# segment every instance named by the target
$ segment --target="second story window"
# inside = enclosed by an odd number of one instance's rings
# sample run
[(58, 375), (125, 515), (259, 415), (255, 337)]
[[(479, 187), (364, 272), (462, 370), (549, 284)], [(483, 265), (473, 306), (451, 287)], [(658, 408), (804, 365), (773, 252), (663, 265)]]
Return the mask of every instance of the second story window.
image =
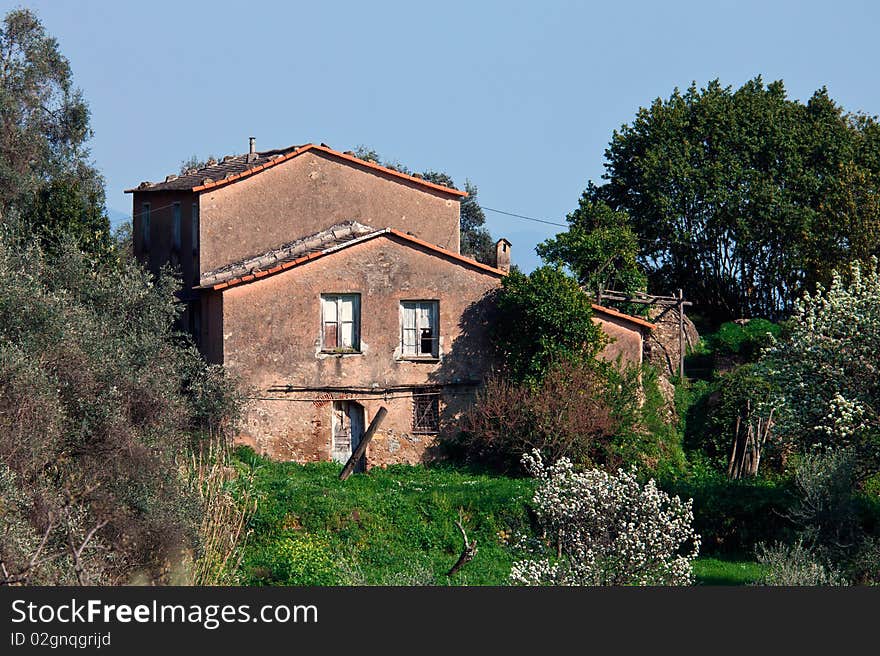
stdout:
[(335, 353), (356, 352), (360, 351), (360, 294), (325, 294), (321, 296), (322, 312), (322, 351)]
[(181, 248), (181, 206), (179, 202), (173, 204), (172, 230), (173, 248), (174, 250), (179, 252)]
[(439, 301), (430, 301), (401, 301), (401, 355), (406, 358), (439, 358)]
[(143, 203), (141, 215), (142, 237), (143, 251), (149, 251), (151, 246), (150, 203)]

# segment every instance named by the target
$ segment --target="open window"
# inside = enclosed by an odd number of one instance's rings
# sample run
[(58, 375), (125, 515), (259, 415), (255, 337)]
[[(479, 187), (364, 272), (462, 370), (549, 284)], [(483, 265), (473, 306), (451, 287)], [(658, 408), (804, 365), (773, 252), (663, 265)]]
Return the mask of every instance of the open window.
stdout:
[(321, 296), (322, 310), (322, 351), (329, 353), (355, 353), (360, 351), (360, 294), (325, 294)]
[(439, 301), (432, 300), (430, 301), (401, 301), (401, 351), (402, 357), (416, 359), (422, 358), (435, 359), (439, 357)]

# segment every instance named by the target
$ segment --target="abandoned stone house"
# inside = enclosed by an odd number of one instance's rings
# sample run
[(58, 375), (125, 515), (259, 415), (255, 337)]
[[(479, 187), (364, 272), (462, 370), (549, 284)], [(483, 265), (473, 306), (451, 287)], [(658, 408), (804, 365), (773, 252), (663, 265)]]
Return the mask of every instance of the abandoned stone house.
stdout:
[[(460, 199), (467, 194), (314, 143), (257, 153), (252, 139), (248, 152), (126, 191), (133, 194), (133, 246), (136, 257), (154, 272), (167, 262), (179, 268), (183, 282), (184, 322), (207, 361), (225, 365), (249, 386), (251, 399), (237, 441), (279, 460), (347, 460), (380, 407), (387, 407), (387, 414), (358, 468), (402, 462), (415, 463), (428, 459), (440, 433), (455, 426), (455, 418), (471, 403), (490, 368), (490, 292), (497, 288), (510, 266), (510, 242), (500, 239), (493, 267), (460, 254)], [(647, 322), (595, 305), (595, 318), (614, 339), (602, 356), (641, 362)]]
[(425, 460), (440, 431), (469, 403), (489, 368), (487, 293), (498, 287), (510, 264), (510, 242), (499, 240), (495, 267), (459, 254), (459, 215), (462, 192), (365, 161), (322, 144), (256, 152), (252, 140), (250, 152), (133, 189), (133, 242), (135, 255), (154, 272), (167, 262), (179, 267), (183, 281), (184, 321), (206, 359), (236, 372), (251, 389), (253, 399), (237, 439), (274, 458), (302, 461), (334, 459), (345, 462), (377, 410), (384, 405), (389, 412), (368, 448), (364, 466)]

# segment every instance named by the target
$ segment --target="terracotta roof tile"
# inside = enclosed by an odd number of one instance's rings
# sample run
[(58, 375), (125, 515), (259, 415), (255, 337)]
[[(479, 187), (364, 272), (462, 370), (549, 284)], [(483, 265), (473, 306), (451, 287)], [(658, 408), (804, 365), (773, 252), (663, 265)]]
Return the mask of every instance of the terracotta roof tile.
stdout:
[(593, 303), (591, 308), (596, 312), (617, 318), (626, 321), (631, 322), (646, 328), (653, 330), (655, 325), (642, 318), (631, 315), (603, 306)]
[(142, 182), (138, 187), (125, 190), (125, 193), (167, 191), (186, 191), (197, 192), (218, 187), (245, 178), (309, 151), (321, 152), (345, 161), (414, 183), (432, 190), (459, 197), (467, 196), (466, 192), (430, 182), (418, 177), (402, 173), (369, 161), (360, 159), (349, 153), (336, 151), (323, 144), (317, 145), (309, 143), (282, 149), (258, 152), (252, 160), (248, 162), (248, 154), (228, 156), (217, 162), (197, 170), (190, 170), (177, 177), (168, 176), (164, 182)]
[(391, 228), (377, 229), (352, 221), (333, 226), (319, 233), (298, 240), (258, 256), (239, 261), (205, 273), (200, 277), (200, 285), (196, 288), (219, 290), (266, 277), (318, 258), (331, 255), (349, 246), (384, 235), (402, 240), (413, 246), (420, 247), (446, 258), (500, 277), (507, 275), (505, 271), (492, 267)]

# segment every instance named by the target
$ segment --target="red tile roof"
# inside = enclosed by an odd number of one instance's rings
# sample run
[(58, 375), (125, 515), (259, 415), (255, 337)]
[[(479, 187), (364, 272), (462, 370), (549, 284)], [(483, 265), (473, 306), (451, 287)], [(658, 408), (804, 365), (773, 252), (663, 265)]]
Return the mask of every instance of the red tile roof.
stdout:
[(127, 189), (124, 193), (163, 191), (169, 190), (199, 192), (220, 187), (245, 178), (255, 174), (310, 151), (315, 151), (416, 184), (426, 188), (456, 197), (466, 197), (467, 193), (453, 188), (433, 183), (357, 157), (347, 153), (336, 151), (324, 145), (309, 144), (294, 146), (284, 149), (255, 153), (255, 157), (249, 163), (247, 154), (228, 157), (210, 166), (178, 176), (171, 176), (163, 182), (143, 183), (136, 188)]
[(506, 272), (453, 252), (392, 228), (386, 228), (358, 236), (353, 234), (347, 235), (345, 241), (336, 241), (328, 247), (318, 251), (313, 250), (299, 256), (292, 251), (289, 259), (279, 261), (269, 268), (251, 268), (247, 274), (240, 274), (230, 278), (209, 282), (200, 286), (196, 289), (221, 290), (268, 276), (293, 268), (319, 258), (331, 255), (355, 244), (360, 243), (382, 236), (398, 238), (413, 246), (420, 247), (440, 256), (461, 264), (501, 277), (506, 276)]
[(633, 323), (646, 328), (653, 330), (655, 325), (641, 318), (614, 310), (614, 309), (603, 306), (593, 303), (592, 308), (595, 312)]

